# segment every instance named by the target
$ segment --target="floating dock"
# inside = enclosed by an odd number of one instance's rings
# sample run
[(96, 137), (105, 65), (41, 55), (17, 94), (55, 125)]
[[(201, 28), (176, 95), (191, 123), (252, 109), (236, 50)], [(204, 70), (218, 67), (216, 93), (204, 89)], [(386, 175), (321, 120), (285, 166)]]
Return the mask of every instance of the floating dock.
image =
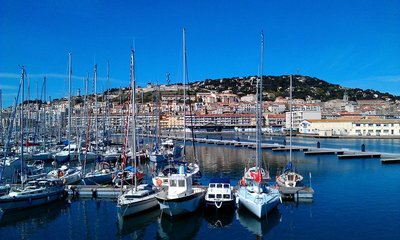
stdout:
[(66, 185), (65, 188), (68, 193), (68, 195), (73, 197), (92, 198), (102, 198), (113, 199), (117, 199), (120, 194), (124, 191), (124, 189), (116, 188), (110, 186), (94, 185)]
[(400, 163), (400, 158), (396, 158), (394, 159), (381, 159), (381, 163), (384, 164), (391, 164)]
[(314, 151), (308, 151), (303, 153), (306, 155), (319, 155), (336, 154), (340, 155), (344, 154), (344, 151), (337, 150), (339, 151), (333, 150), (312, 150)]
[(275, 148), (271, 150), (274, 152), (286, 152), (291, 150), (294, 151), (306, 151), (310, 150), (308, 148), (296, 147), (291, 147), (293, 148), (287, 147), (282, 147), (278, 148)]
[(299, 201), (303, 200), (308, 201), (313, 201), (314, 191), (311, 187), (305, 187), (301, 186), (303, 187), (279, 187), (279, 191), (283, 200), (290, 200)]
[(354, 153), (352, 154), (346, 154), (338, 155), (338, 158), (340, 159), (344, 159), (361, 158), (380, 158), (381, 156), (381, 154), (377, 153)]

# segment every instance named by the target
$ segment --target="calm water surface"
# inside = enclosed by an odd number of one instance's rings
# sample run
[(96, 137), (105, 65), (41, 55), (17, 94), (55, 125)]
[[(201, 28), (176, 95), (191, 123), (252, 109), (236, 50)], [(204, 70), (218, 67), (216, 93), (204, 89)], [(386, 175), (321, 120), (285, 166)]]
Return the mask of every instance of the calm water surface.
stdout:
[[(305, 177), (305, 183), (312, 186), (316, 192), (313, 202), (287, 203), (282, 204), (264, 219), (259, 220), (243, 209), (230, 213), (220, 213), (203, 209), (192, 215), (172, 220), (162, 215), (158, 209), (119, 221), (116, 212), (116, 201), (101, 199), (80, 199), (60, 202), (14, 214), (4, 215), (0, 223), (0, 239), (61, 239), (133, 239), (287, 239), (400, 239), (400, 164), (388, 165), (381, 165), (379, 159), (364, 159), (338, 160), (337, 155), (315, 156), (306, 156), (301, 152), (293, 152), (293, 158), (298, 169)], [(250, 149), (200, 144), (195, 147), (203, 174), (202, 183), (206, 184), (211, 177), (229, 176), (235, 185), (242, 175), (245, 164), (253, 161), (255, 151)], [(294, 138), (294, 145), (315, 146), (317, 141), (321, 141), (321, 147), (358, 149), (364, 143), (369, 151), (400, 153), (400, 140), (384, 140), (314, 139)], [(272, 180), (278, 169), (283, 167), (288, 160), (288, 153), (273, 153), (270, 149), (263, 152), (263, 158), (269, 164)], [(265, 141), (282, 143), (283, 138), (266, 138)], [(238, 136), (223, 136), (233, 138)]]

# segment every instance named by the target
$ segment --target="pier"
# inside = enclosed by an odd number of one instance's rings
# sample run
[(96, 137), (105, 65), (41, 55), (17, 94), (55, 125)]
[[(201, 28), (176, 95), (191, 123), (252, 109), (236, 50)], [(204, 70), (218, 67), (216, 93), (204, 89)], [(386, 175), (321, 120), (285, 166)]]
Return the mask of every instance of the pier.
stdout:
[(92, 198), (102, 198), (113, 199), (117, 199), (121, 192), (125, 191), (125, 189), (115, 188), (111, 186), (95, 185), (67, 185), (66, 184), (65, 189), (68, 193), (68, 195), (73, 197)]
[(400, 158), (394, 158), (388, 159), (390, 158), (383, 158), (385, 159), (381, 159), (381, 163), (384, 164), (391, 164), (400, 163)]
[(279, 187), (279, 191), (283, 200), (289, 200), (300, 201), (304, 200), (307, 201), (311, 201), (313, 200), (314, 190), (310, 187)]
[[(316, 147), (302, 146), (292, 146), (291, 151), (302, 151), (306, 155), (319, 155), (336, 154), (339, 159), (349, 159), (372, 158), (385, 158), (380, 161), (384, 164), (391, 163), (400, 163), (400, 154), (390, 154), (371, 152), (365, 152), (365, 144), (361, 145), (361, 150), (357, 151), (348, 149), (344, 149), (320, 148), (320, 144), (318, 141)], [(200, 143), (220, 145), (228, 145), (236, 147), (244, 147), (253, 149), (257, 148), (255, 142), (248, 139), (243, 141), (238, 138), (235, 140), (229, 139), (211, 139), (207, 138), (196, 138), (188, 140), (193, 141)], [(261, 146), (262, 149), (270, 149), (274, 152), (285, 152), (290, 151), (290, 147), (284, 143), (262, 143)], [(164, 138), (168, 138), (176, 140), (183, 140), (183, 137), (173, 136), (163, 136)]]

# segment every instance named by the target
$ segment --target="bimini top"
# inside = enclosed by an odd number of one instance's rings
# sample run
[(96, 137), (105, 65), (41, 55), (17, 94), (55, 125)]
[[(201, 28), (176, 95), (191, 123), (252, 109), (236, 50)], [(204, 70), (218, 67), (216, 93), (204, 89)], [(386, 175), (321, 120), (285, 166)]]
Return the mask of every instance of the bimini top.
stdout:
[(225, 183), (230, 184), (230, 178), (226, 177), (222, 177), (224, 178), (214, 178), (210, 179), (210, 182), (208, 183)]

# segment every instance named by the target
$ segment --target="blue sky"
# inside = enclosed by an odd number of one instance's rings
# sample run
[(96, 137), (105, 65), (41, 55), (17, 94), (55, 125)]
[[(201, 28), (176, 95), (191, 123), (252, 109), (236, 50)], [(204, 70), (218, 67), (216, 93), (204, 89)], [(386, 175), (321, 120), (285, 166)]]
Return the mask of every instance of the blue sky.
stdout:
[(43, 77), (47, 75), (47, 95), (54, 99), (68, 95), (67, 73), (68, 63), (68, 52), (72, 53), (74, 94), (78, 88), (83, 89), (83, 77), (89, 73), (92, 80), (94, 63), (98, 64), (98, 91), (106, 87), (106, 64), (110, 62), (110, 87), (128, 86), (129, 82), (129, 68), (130, 48), (134, 47), (136, 55), (136, 79), (141, 86), (151, 82), (165, 83), (165, 76), (168, 71), (171, 75), (171, 82), (182, 82), (182, 28), (186, 30), (189, 81), (251, 75), (258, 75), (261, 29), (265, 35), (264, 75), (279, 75), (295, 73), (311, 76), (348, 87), (369, 88), (400, 96), (400, 0), (351, 0), (320, 1), (308, 0), (295, 1), (283, 0), (237, 0), (167, 1), (145, 0), (141, 1), (71, 0), (67, 1), (47, 0), (36, 1), (0, 0), (0, 88), (3, 92), (3, 106), (11, 105), (18, 89), (20, 70), (19, 65), (25, 66), (31, 85), (31, 98), (36, 98), (36, 84), (41, 89)]

